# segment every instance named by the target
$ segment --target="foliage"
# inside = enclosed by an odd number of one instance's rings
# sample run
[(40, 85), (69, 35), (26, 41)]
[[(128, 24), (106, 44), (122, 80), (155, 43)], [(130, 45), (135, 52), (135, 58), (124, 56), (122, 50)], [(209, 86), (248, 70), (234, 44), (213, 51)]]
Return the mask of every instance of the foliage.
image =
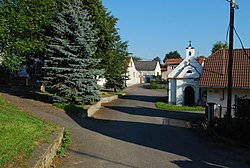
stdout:
[(17, 0), (13, 1), (7, 0), (2, 0), (0, 8), (0, 52), (2, 59), (2, 63), (5, 68), (11, 72), (15, 72), (21, 67), (20, 65), (32, 56), (38, 56), (42, 57), (45, 51), (45, 47), (47, 43), (45, 36), (56, 15), (57, 11), (57, 5), (56, 0)]
[(124, 77), (123, 77), (126, 58), (127, 54), (128, 56), (127, 47), (128, 47), (127, 42), (123, 42), (120, 37), (118, 33), (118, 29), (116, 27), (117, 21), (118, 19), (116, 18), (107, 11), (100, 0), (91, 0), (93, 1), (86, 0), (82, 0), (83, 3), (92, 17), (90, 18), (96, 23), (94, 27), (97, 31), (96, 37), (100, 38), (99, 39), (96, 45), (97, 49), (95, 55), (94, 53), (95, 58), (101, 59), (101, 61), (98, 65), (98, 69), (105, 69), (104, 76), (108, 81), (107, 83), (108, 87), (115, 89), (121, 89), (124, 84)]
[(155, 105), (156, 105), (156, 107), (164, 110), (175, 111), (204, 111), (205, 109), (204, 107), (196, 106), (179, 106), (171, 104), (165, 103), (167, 102), (167, 98), (165, 97), (163, 98), (158, 100)]
[(152, 79), (150, 83), (150, 88), (153, 89), (166, 89), (167, 87), (167, 80), (163, 79), (155, 78), (156, 79)]
[[(13, 162), (18, 165), (18, 167), (22, 167), (23, 161), (30, 156), (36, 145), (40, 143), (44, 143), (49, 135), (54, 131), (55, 127), (48, 124), (42, 121), (22, 112), (12, 105), (10, 104), (4, 99), (0, 96), (0, 131), (0, 161), (0, 167), (6, 167), (8, 163)], [(15, 158), (20, 158), (16, 161)], [(22, 162), (20, 163), (15, 163), (16, 162)]]
[(159, 89), (159, 88), (158, 84), (154, 81), (150, 83), (150, 88), (153, 89)]
[(116, 91), (116, 92), (108, 90), (103, 89), (102, 91), (101, 89), (101, 96), (104, 97), (110, 97), (116, 95), (126, 94), (127, 93), (121, 90), (122, 91)]
[(134, 62), (139, 61), (143, 60), (142, 59), (142, 58), (136, 56), (132, 56)]
[(79, 105), (66, 103), (62, 102), (64, 103), (53, 103), (53, 107), (54, 106), (67, 112), (72, 113), (81, 113), (83, 111), (84, 105)]
[(111, 64), (110, 66), (106, 68), (106, 77), (107, 81), (106, 86), (108, 88), (113, 88), (116, 92), (116, 90), (120, 90), (124, 88), (125, 82), (124, 84), (125, 78), (125, 76), (124, 76), (126, 69), (125, 70), (126, 64), (126, 56), (128, 55), (127, 48), (127, 42), (118, 41), (115, 48), (113, 50), (111, 54), (112, 54), (112, 59), (110, 60)]
[(221, 42), (223, 41), (217, 41), (214, 45), (213, 43), (212, 53), (214, 53), (218, 50), (223, 49), (228, 49), (228, 44), (226, 43)]
[(53, 25), (53, 30), (54, 36), (52, 37), (48, 46), (48, 54), (49, 56), (46, 61), (48, 65), (43, 68), (46, 70), (46, 76), (44, 79), (54, 87), (56, 93), (54, 97), (54, 102), (63, 102), (73, 104), (81, 104), (86, 103), (100, 99), (99, 88), (96, 77), (102, 74), (102, 71), (97, 69), (96, 66), (100, 60), (93, 58), (95, 51), (94, 47), (97, 41), (93, 27), (93, 22), (89, 21), (88, 12), (81, 7), (81, 2), (78, 0), (71, 0), (63, 11), (59, 13), (57, 18), (58, 22)]
[(72, 145), (72, 139), (70, 134), (68, 130), (66, 128), (63, 133), (62, 143), (60, 148), (61, 149), (57, 151), (57, 156), (60, 158), (65, 155), (66, 151), (67, 153), (67, 148), (71, 143)]
[(200, 55), (202, 56), (198, 56), (197, 58), (206, 58), (206, 56)]
[(175, 51), (172, 52), (172, 51), (166, 54), (164, 59), (163, 61), (165, 64), (165, 60), (168, 59), (177, 58), (181, 58), (181, 56), (178, 52), (177, 50)]
[(157, 61), (160, 62), (160, 56), (159, 58), (158, 56), (154, 58), (153, 61)]

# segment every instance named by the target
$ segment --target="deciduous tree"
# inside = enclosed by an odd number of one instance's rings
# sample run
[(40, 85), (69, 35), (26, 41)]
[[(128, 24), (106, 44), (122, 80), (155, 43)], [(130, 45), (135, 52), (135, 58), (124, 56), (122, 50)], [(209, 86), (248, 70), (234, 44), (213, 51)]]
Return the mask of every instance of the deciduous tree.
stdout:
[(2, 0), (0, 6), (0, 52), (2, 60), (2, 65), (9, 71), (13, 72), (19, 69), (21, 64), (26, 61), (29, 57), (34, 56), (43, 56), (47, 42), (45, 37), (47, 28), (52, 24), (58, 10), (56, 0)]
[(221, 42), (223, 41), (217, 41), (214, 45), (213, 43), (212, 53), (216, 52), (217, 50), (224, 49), (228, 49), (228, 44), (226, 43)]
[(177, 58), (181, 58), (181, 56), (178, 52), (177, 50), (175, 51), (172, 52), (172, 51), (166, 54), (164, 59), (163, 61), (165, 64), (165, 60), (168, 59)]

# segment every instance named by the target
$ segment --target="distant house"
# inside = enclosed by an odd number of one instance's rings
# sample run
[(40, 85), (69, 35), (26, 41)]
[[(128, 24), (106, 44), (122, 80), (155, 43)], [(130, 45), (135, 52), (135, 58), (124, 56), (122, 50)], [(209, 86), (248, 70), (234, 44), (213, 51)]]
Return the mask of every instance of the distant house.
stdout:
[(39, 86), (42, 79), (43, 72), (42, 71), (43, 62), (40, 59), (36, 58), (31, 58), (31, 60), (33, 64), (27, 65), (22, 65), (19, 72), (13, 73), (11, 73), (7, 71), (2, 68), (0, 68), (0, 85), (4, 85), (21, 86)]
[(162, 68), (161, 69), (161, 78), (163, 79), (167, 79), (168, 75), (184, 60), (183, 58), (176, 58), (174, 59), (166, 59), (164, 64)]
[[(222, 106), (222, 116), (225, 114), (227, 105), (227, 91), (228, 85), (227, 87), (228, 75), (228, 50), (221, 49), (213, 54), (206, 60), (200, 80), (199, 85), (201, 88), (205, 88), (207, 91), (207, 103), (214, 103), (218, 104)], [(235, 101), (235, 96), (244, 97), (250, 98), (250, 49), (242, 50), (244, 49), (234, 49), (233, 51), (234, 59), (233, 63), (232, 92), (232, 106)]]
[(138, 72), (139, 71), (141, 75), (142, 76), (144, 77), (144, 81), (147, 83), (149, 83), (152, 79), (156, 77), (160, 77), (161, 73), (161, 69), (160, 64), (158, 61), (137, 61), (136, 63), (135, 61), (135, 66)]
[(140, 82), (140, 78), (141, 76), (139, 70), (138, 72), (136, 68), (132, 57), (128, 57), (128, 59), (127, 70), (126, 75), (128, 79), (126, 81), (126, 86), (131, 86), (137, 84), (141, 83)]
[(202, 61), (201, 64), (194, 58), (195, 54), (195, 49), (190, 43), (188, 47), (186, 49), (186, 58), (168, 75), (169, 87), (169, 95), (168, 99), (170, 104), (183, 105), (192, 106), (198, 104), (199, 104), (200, 98), (200, 93), (199, 82), (202, 71), (202, 63), (203, 65)]

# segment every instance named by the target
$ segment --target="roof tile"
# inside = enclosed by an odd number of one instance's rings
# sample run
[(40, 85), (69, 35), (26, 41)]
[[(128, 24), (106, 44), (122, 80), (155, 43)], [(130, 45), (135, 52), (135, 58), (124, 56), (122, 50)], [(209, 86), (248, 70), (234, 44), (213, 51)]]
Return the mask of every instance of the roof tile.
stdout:
[[(219, 50), (213, 54), (207, 59), (206, 60), (203, 68), (203, 72), (199, 83), (201, 88), (202, 87), (220, 87), (227, 88), (228, 78), (228, 56), (229, 58), (228, 50)], [(250, 49), (245, 49), (246, 53), (245, 53), (243, 49), (234, 49), (233, 56), (234, 54), (233, 68), (232, 75), (233, 83), (232, 87), (235, 88), (250, 88)]]

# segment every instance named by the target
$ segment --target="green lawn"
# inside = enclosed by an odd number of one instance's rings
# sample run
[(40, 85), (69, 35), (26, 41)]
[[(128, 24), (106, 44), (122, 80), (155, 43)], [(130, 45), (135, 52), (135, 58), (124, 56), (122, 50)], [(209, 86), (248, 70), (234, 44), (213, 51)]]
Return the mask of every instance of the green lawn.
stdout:
[(117, 92), (106, 90), (102, 89), (104, 90), (101, 90), (100, 94), (101, 92), (101, 97), (109, 97), (120, 94), (126, 94), (126, 92), (122, 91), (117, 91)]
[(166, 99), (165, 101), (166, 98), (162, 98), (158, 100), (155, 105), (156, 105), (156, 107), (164, 110), (175, 111), (204, 111), (205, 109), (204, 107), (198, 106), (179, 106), (166, 103)]
[(1, 97), (0, 98), (0, 167), (4, 167), (9, 164), (13, 164), (14, 165), (22, 163), (31, 156), (32, 152), (35, 148), (37, 144), (45, 143), (48, 136), (52, 134), (56, 127), (42, 121), (22, 112)]
[(53, 107), (54, 106), (65, 111), (65, 112), (74, 113), (81, 113), (83, 111), (84, 105), (78, 105), (66, 103), (53, 103)]

